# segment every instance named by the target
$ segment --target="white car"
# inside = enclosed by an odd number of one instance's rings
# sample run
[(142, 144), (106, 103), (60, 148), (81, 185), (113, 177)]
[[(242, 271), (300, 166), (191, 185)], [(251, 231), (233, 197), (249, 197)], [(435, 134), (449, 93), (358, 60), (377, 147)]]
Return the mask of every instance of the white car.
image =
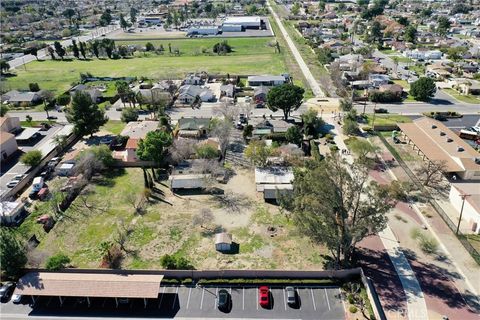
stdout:
[(19, 182), (18, 180), (14, 180), (10, 181), (7, 185), (8, 188), (12, 188), (16, 186)]
[(11, 301), (16, 304), (20, 303), (22, 298), (22, 295), (18, 294), (14, 294), (13, 296), (12, 294), (12, 298)]
[(19, 181), (20, 181), (27, 175), (23, 174), (18, 174), (17, 176), (16, 174), (12, 180)]

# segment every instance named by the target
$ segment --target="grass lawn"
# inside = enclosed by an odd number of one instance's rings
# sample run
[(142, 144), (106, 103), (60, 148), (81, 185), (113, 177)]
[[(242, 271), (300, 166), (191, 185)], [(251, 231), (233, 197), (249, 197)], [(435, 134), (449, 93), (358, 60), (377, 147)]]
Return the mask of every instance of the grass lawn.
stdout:
[[(81, 268), (98, 268), (102, 258), (100, 243), (107, 241), (114, 241), (118, 238), (119, 230), (130, 230), (124, 247), (128, 249), (123, 255), (122, 268), (145, 269), (161, 269), (160, 258), (166, 254), (173, 254), (187, 258), (196, 269), (230, 269), (275, 268), (288, 270), (301, 268), (305, 270), (322, 269), (323, 255), (327, 253), (325, 249), (313, 243), (300, 232), (289, 219), (274, 206), (266, 204), (255, 195), (254, 177), (252, 172), (244, 170), (230, 180), (228, 184), (221, 186), (229, 193), (247, 196), (243, 201), (248, 201), (237, 212), (227, 209), (214, 196), (206, 194), (182, 195), (173, 195), (163, 182), (156, 185), (157, 190), (147, 203), (143, 214), (134, 214), (134, 209), (129, 199), (131, 195), (138, 196), (144, 191), (142, 169), (125, 169), (109, 170), (108, 176), (98, 176), (92, 180), (86, 193), (76, 199), (51, 231), (47, 235), (35, 221), (40, 215), (51, 212), (52, 204), (48, 202), (35, 202), (32, 213), (20, 227), (20, 232), (28, 238), (34, 233), (41, 242), (35, 252), (44, 258), (62, 251), (70, 257), (74, 266)], [(239, 244), (239, 254), (222, 254), (216, 251), (214, 245), (214, 234), (221, 228), (232, 234), (235, 242)], [(204, 208), (210, 208), (214, 218), (201, 226), (192, 224), (194, 216)], [(57, 178), (49, 182), (52, 190), (58, 190), (65, 180)], [(267, 229), (271, 226), (276, 228), (276, 233), (272, 237)]]
[(275, 48), (269, 45), (273, 38), (263, 38), (259, 39), (251, 39), (252, 44), (242, 38), (237, 43), (234, 38), (228, 41), (233, 47), (234, 52), (226, 56), (208, 55), (196, 55), (194, 45), (200, 43), (207, 43), (207, 39), (198, 40), (194, 39), (177, 40), (176, 44), (181, 50), (181, 56), (170, 56), (166, 47), (167, 53), (160, 55), (150, 55), (143, 57), (116, 60), (106, 59), (95, 59), (88, 61), (75, 60), (71, 61), (53, 61), (49, 60), (29, 63), (26, 71), (22, 69), (16, 70), (16, 76), (7, 79), (2, 83), (4, 90), (19, 89), (27, 89), (30, 82), (37, 82), (42, 89), (54, 90), (57, 94), (65, 91), (75, 82), (79, 81), (80, 73), (90, 73), (96, 76), (142, 76), (154, 79), (181, 78), (190, 72), (206, 71), (210, 73), (224, 74), (228, 73), (241, 75), (260, 74), (280, 74), (288, 71), (283, 59), (279, 59), (280, 54), (275, 52)]
[(445, 88), (446, 89), (441, 89), (445, 92), (456, 99), (463, 102), (471, 104), (480, 104), (480, 98), (479, 96), (469, 95), (463, 95), (461, 94), (457, 91), (453, 89)]
[(397, 53), (397, 51), (390, 49), (383, 49), (378, 51), (380, 51), (380, 52), (384, 54), (389, 55)]
[[(403, 56), (395, 56), (398, 58), (398, 62), (405, 63), (410, 63), (415, 62), (411, 59)], [(393, 56), (389, 56), (392, 58), (393, 58)]]
[(51, 125), (55, 124), (56, 122), (51, 120), (37, 121), (31, 120), (33, 121), (27, 122), (29, 121), (20, 121), (20, 125), (23, 127), (37, 127), (41, 125), (43, 123), (47, 123)]
[(126, 124), (123, 122), (119, 120), (109, 120), (105, 125), (100, 128), (100, 130), (111, 132), (112, 134), (119, 135), (124, 128)]
[[(408, 123), (413, 121), (408, 117), (400, 115), (396, 115), (392, 114), (393, 115), (385, 114), (376, 114), (375, 117), (375, 125), (392, 125), (398, 123)], [(369, 114), (367, 115), (368, 121), (368, 125), (372, 127), (373, 119), (374, 114)]]
[(393, 80), (394, 83), (397, 84), (401, 85), (404, 89), (405, 90), (409, 90), (410, 88), (410, 84), (405, 80)]
[(409, 70), (412, 71), (416, 72), (419, 76), (421, 76), (425, 74), (425, 65), (421, 64), (417, 64), (409, 66)]

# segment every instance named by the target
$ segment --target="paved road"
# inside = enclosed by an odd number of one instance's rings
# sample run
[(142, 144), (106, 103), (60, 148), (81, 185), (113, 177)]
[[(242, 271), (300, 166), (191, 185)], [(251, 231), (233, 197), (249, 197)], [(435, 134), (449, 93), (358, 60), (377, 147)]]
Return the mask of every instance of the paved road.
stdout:
[(114, 299), (92, 298), (90, 308), (85, 301), (81, 303), (75, 298), (66, 298), (62, 307), (58, 298), (44, 297), (37, 300), (34, 308), (28, 305), (29, 299), (24, 299), (23, 304), (16, 305), (9, 303), (2, 305), (2, 319), (73, 319), (82, 319), (90, 317), (119, 317), (123, 319), (140, 318), (211, 319), (300, 319), (320, 319), (341, 320), (345, 319), (344, 305), (340, 297), (340, 290), (335, 287), (305, 287), (295, 287), (299, 303), (296, 307), (290, 307), (286, 302), (286, 292), (282, 286), (271, 288), (271, 297), (273, 304), (267, 310), (258, 305), (258, 287), (223, 287), (230, 293), (232, 303), (229, 312), (222, 312), (217, 309), (216, 296), (220, 287), (199, 287), (167, 286), (161, 288), (158, 299), (148, 299), (146, 308), (142, 299), (131, 300), (127, 305), (121, 305), (116, 309)]
[[(72, 37), (77, 41), (87, 42), (91, 40), (102, 36), (114, 31), (120, 27), (111, 25), (110, 26), (98, 28), (90, 32), (86, 35), (76, 37)], [(36, 57), (32, 55), (25, 55), (23, 56), (9, 61), (9, 64), (12, 70), (13, 69), (17, 68), (25, 64), (36, 60)], [(47, 57), (48, 53), (46, 49), (38, 50), (38, 59), (44, 59)], [(72, 43), (71, 39), (61, 41), (62, 46), (67, 47), (71, 45)]]
[[(480, 106), (472, 104), (448, 103), (436, 103), (436, 101), (432, 101), (432, 103), (405, 103), (377, 104), (369, 102), (367, 104), (365, 110), (366, 113), (373, 113), (373, 108), (382, 108), (386, 109), (390, 112), (388, 113), (409, 115), (421, 114), (425, 112), (436, 111), (454, 111), (463, 114), (480, 114)], [(361, 113), (364, 109), (363, 103), (356, 103), (355, 108)]]
[(312, 74), (309, 69), (295, 45), (289, 36), (288, 33), (284, 27), (282, 22), (279, 18), (277, 14), (272, 8), (269, 1), (267, 1), (268, 8), (272, 14), (282, 33), (284, 37), (300, 68), (311, 88), (316, 97), (325, 97), (325, 95), (317, 81)]

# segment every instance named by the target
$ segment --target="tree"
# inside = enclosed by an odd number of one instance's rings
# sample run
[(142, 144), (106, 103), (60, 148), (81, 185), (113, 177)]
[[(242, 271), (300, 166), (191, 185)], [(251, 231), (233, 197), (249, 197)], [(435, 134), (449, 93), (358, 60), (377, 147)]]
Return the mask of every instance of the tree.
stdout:
[(437, 188), (439, 184), (443, 179), (443, 175), (447, 170), (447, 166), (446, 161), (441, 161), (435, 160), (433, 161), (422, 162), (419, 168), (415, 171), (416, 175), (421, 182), (426, 186)]
[(79, 47), (80, 53), (82, 56), (85, 61), (86, 59), (86, 43), (84, 42), (79, 42)]
[(66, 135), (57, 135), (52, 138), (54, 139), (52, 139), (57, 148), (58, 148), (61, 150), (65, 149), (68, 143), (68, 136)]
[(37, 92), (40, 91), (40, 87), (39, 87), (38, 83), (29, 83), (29, 91), (33, 92)]
[(139, 120), (138, 119), (139, 115), (137, 110), (133, 108), (124, 108), (121, 113), (121, 121), (126, 123)]
[(170, 148), (169, 146), (168, 152), (170, 156), (170, 163), (176, 164), (186, 159), (188, 159), (195, 153), (195, 149), (196, 141), (192, 139), (175, 139)]
[(395, 202), (389, 195), (388, 189), (373, 182), (369, 182), (368, 169), (362, 165), (355, 162), (349, 165), (337, 155), (331, 156), (311, 167), (294, 171), (294, 189), (292, 197), (282, 201), (285, 208), (292, 212), (294, 222), (302, 233), (307, 235), (315, 242), (325, 245), (331, 253), (336, 268), (351, 266), (356, 245), (364, 238), (382, 231), (386, 227), (387, 221), (386, 213), (394, 206)]
[(7, 105), (1, 104), (0, 105), (0, 117), (4, 117), (7, 113), (9, 111), (9, 107)]
[(76, 42), (73, 38), (72, 40), (72, 44), (71, 48), (74, 56), (75, 58), (79, 59), (80, 56), (80, 52)]
[(456, 62), (460, 61), (463, 57), (463, 55), (469, 50), (465, 47), (451, 47), (447, 49), (447, 52), (448, 58), (455, 62)]
[(353, 109), (353, 104), (352, 100), (348, 99), (343, 99), (341, 100), (340, 101), (340, 110), (344, 112), (348, 112)]
[(148, 51), (155, 51), (155, 47), (154, 46), (151, 42), (147, 42), (145, 46), (145, 50)]
[(89, 94), (84, 92), (78, 91), (73, 97), (71, 105), (68, 109), (66, 115), (68, 121), (74, 125), (74, 132), (80, 136), (90, 135), (91, 136), (98, 131), (100, 127), (106, 123), (108, 119), (105, 115), (104, 111), (99, 108), (92, 100)]
[(379, 151), (379, 147), (376, 146), (371, 144), (368, 140), (366, 140), (354, 139), (348, 146), (351, 151), (355, 154), (356, 154), (360, 162), (366, 164), (370, 162), (369, 155), (374, 154)]
[(10, 67), (10, 65), (6, 60), (2, 59), (0, 61), (0, 70), (1, 74), (4, 74), (9, 71)]
[(130, 89), (127, 82), (125, 81), (118, 81), (114, 83), (117, 91), (117, 93), (120, 97), (121, 101), (122, 101), (124, 106), (125, 106), (125, 102), (127, 102), (128, 94), (129, 96)]
[(217, 43), (213, 46), (213, 52), (218, 54), (219, 55), (224, 55), (228, 53), (232, 52), (232, 48), (225, 39), (224, 41)]
[(303, 139), (303, 136), (298, 126), (295, 125), (287, 129), (285, 137), (288, 142), (293, 143), (297, 145), (300, 145)]
[(153, 161), (158, 165), (163, 161), (166, 149), (172, 144), (172, 136), (168, 133), (164, 131), (158, 130), (154, 131), (148, 132), (145, 138), (140, 140), (138, 145), (137, 154), (141, 160), (148, 161)]
[(297, 2), (295, 2), (291, 8), (290, 11), (293, 15), (298, 15), (300, 11), (300, 4)]
[(343, 128), (343, 133), (346, 135), (355, 135), (359, 132), (359, 128), (357, 122), (354, 120), (346, 118), (344, 121)]
[(409, 25), (409, 21), (408, 18), (404, 17), (405, 16), (401, 16), (397, 18), (397, 22), (402, 25), (404, 26), (408, 26)]
[(209, 144), (204, 144), (196, 148), (196, 154), (198, 158), (205, 159), (215, 159), (219, 157), (219, 153), (218, 149), (213, 146)]
[(64, 11), (63, 10), (63, 15), (68, 19), (69, 19), (70, 26), (71, 25), (73, 25), (73, 18), (75, 15), (75, 10), (71, 8), (69, 8)]
[(101, 47), (104, 48), (105, 51), (108, 57), (109, 58), (111, 59), (113, 55), (113, 53), (115, 49), (115, 44), (114, 40), (107, 38), (103, 38), (101, 41)]
[(250, 160), (253, 164), (257, 166), (264, 167), (267, 163), (267, 158), (271, 155), (271, 151), (270, 149), (263, 140), (252, 140), (246, 148), (244, 154), (245, 152), (245, 157)]
[(95, 40), (91, 42), (91, 50), (95, 57), (98, 58), (99, 58), (99, 50), (101, 46), (101, 45), (100, 41), (96, 40)]
[(137, 9), (132, 7), (131, 9), (130, 7), (130, 20), (133, 24), (134, 23), (137, 21), (137, 13), (138, 13)]
[(108, 8), (105, 12), (103, 12), (101, 16), (99, 21), (100, 25), (104, 27), (110, 24), (112, 20), (111, 12)]
[(65, 106), (69, 104), (71, 99), (71, 97), (68, 93), (60, 95), (56, 99), (56, 103), (61, 106)]
[(125, 31), (130, 25), (126, 20), (123, 14), (120, 14), (119, 19), (120, 27)]
[(324, 65), (328, 64), (334, 60), (332, 54), (332, 50), (328, 48), (319, 48), (317, 51), (317, 56), (319, 60), (320, 63)]
[(0, 260), (1, 262), (0, 267), (2, 275), (2, 279), (7, 278), (15, 278), (21, 274), (22, 270), (27, 262), (26, 249), (25, 245), (21, 242), (20, 237), (16, 229), (4, 227), (0, 227)]
[(209, 224), (213, 221), (214, 221), (214, 216), (212, 211), (208, 208), (202, 208), (199, 212), (199, 213), (194, 216), (192, 220), (192, 224), (195, 226), (199, 225), (202, 228), (208, 231), (214, 231), (213, 229), (208, 227)]
[(54, 109), (55, 103), (54, 93), (48, 90), (42, 90), (40, 93), (40, 98), (41, 96), (44, 106), (44, 111), (46, 112), (47, 118), (48, 119), (49, 118), (49, 114), (48, 111)]
[(303, 114), (302, 114), (301, 118), (303, 123), (303, 131), (306, 135), (310, 135), (316, 137), (314, 138), (318, 137), (318, 134), (320, 130), (324, 123), (322, 119), (318, 118), (318, 113), (316, 110), (310, 109)]
[(52, 60), (56, 60), (54, 53), (55, 52), (54, 47), (53, 49), (50, 45), (49, 47), (48, 45), (47, 50)]
[(428, 77), (420, 77), (419, 79), (411, 84), (410, 93), (414, 98), (416, 100), (423, 101), (427, 101), (435, 95), (436, 89), (436, 85), (434, 80)]
[(32, 47), (28, 47), (24, 52), (24, 54), (28, 55), (29, 54), (34, 55), (37, 61), (38, 61), (38, 48), (35, 46), (30, 46)]
[(417, 29), (415, 26), (411, 25), (410, 25), (408, 26), (407, 26), (404, 32), (404, 37), (405, 41), (413, 43), (417, 42), (416, 41)]
[(440, 16), (437, 20), (437, 26), (436, 30), (439, 35), (444, 36), (446, 35), (449, 30), (451, 26), (451, 23), (448, 18), (444, 16)]
[(299, 108), (301, 104), (303, 99), (304, 89), (298, 86), (289, 83), (285, 84), (271, 88), (267, 95), (267, 105), (269, 109), (273, 111), (282, 110), (284, 115), (284, 120), (287, 121), (289, 116), (290, 112)]
[(48, 259), (46, 263), (45, 268), (50, 271), (58, 271), (58, 270), (66, 268), (67, 265), (71, 262), (70, 258), (66, 255), (62, 253), (57, 253), (59, 254), (54, 255), (49, 258)]
[(370, 27), (369, 31), (368, 29), (367, 41), (371, 43), (380, 42), (383, 38), (383, 33), (381, 28), (381, 24), (377, 20), (373, 21)]
[(66, 53), (65, 49), (63, 47), (59, 41), (55, 41), (54, 44), (55, 51), (58, 56), (63, 60), (64, 57)]
[(231, 122), (226, 119), (215, 124), (212, 131), (213, 135), (214, 136), (218, 139), (220, 150), (222, 158), (224, 158), (225, 157), (226, 151), (230, 143), (232, 133), (232, 129), (233, 127)]
[(249, 124), (244, 127), (242, 135), (243, 135), (244, 140), (246, 140), (252, 136), (254, 128), (253, 125)]
[(321, 0), (320, 2), (319, 0), (318, 6), (318, 10), (321, 12), (319, 13), (323, 13), (325, 10), (326, 5), (325, 1)]
[(42, 152), (38, 150), (32, 150), (23, 154), (20, 159), (20, 162), (27, 166), (34, 167), (38, 165), (41, 161), (43, 157), (42, 154)]

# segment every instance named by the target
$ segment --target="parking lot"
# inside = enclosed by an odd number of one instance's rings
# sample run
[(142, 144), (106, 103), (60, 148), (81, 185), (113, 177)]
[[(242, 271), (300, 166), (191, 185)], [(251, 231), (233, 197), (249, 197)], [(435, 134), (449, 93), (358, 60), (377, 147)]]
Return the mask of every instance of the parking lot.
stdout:
[[(17, 318), (22, 315), (66, 318), (84, 316), (148, 317), (169, 318), (241, 318), (264, 319), (324, 319), (335, 320), (345, 319), (344, 305), (340, 297), (340, 290), (336, 287), (329, 287), (309, 286), (295, 287), (298, 304), (292, 307), (287, 304), (285, 287), (270, 287), (272, 303), (269, 308), (262, 308), (258, 302), (258, 287), (220, 287), (213, 286), (201, 287), (165, 286), (160, 288), (159, 299), (148, 299), (146, 308), (142, 299), (131, 300), (125, 304), (120, 304), (117, 309), (114, 299), (96, 298), (91, 300), (90, 308), (85, 299), (73, 298), (64, 298), (61, 306), (58, 297), (44, 297), (37, 299), (33, 308), (29, 304), (31, 300), (25, 297), (23, 304), (15, 305), (10, 302), (2, 306), (2, 319)], [(216, 298), (218, 291), (223, 288), (231, 294), (231, 308), (226, 312), (219, 311), (216, 304)]]

